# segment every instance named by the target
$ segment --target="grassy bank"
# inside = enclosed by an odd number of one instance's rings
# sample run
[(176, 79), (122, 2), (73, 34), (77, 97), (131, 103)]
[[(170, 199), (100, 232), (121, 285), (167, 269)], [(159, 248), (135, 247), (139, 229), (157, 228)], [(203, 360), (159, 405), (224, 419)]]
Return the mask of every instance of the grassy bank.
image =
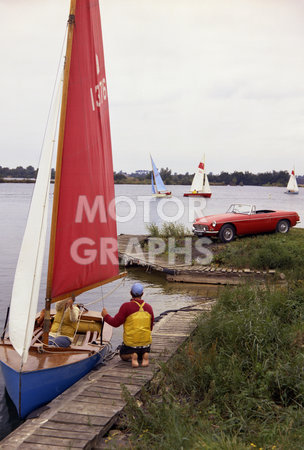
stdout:
[(275, 269), (280, 270), (287, 274), (290, 280), (298, 280), (304, 278), (304, 229), (291, 229), (288, 234), (284, 235), (276, 233), (239, 238), (227, 245), (223, 244), (216, 247), (213, 262), (220, 265), (237, 268), (242, 268), (246, 267), (260, 270)]
[[(185, 239), (192, 239), (192, 249), (191, 253), (192, 257), (191, 265), (201, 264), (202, 257), (205, 249), (213, 256), (211, 263), (216, 266), (236, 268), (239, 269), (246, 268), (260, 270), (264, 270), (275, 269), (279, 272), (284, 272), (290, 280), (295, 280), (304, 279), (304, 229), (291, 229), (288, 234), (272, 233), (242, 237), (238, 237), (232, 242), (228, 244), (221, 243), (217, 240), (212, 241), (208, 238), (200, 239), (194, 236), (191, 231), (181, 224), (171, 223), (165, 223), (160, 227), (152, 223), (147, 228), (150, 239), (159, 238), (163, 239), (166, 245), (163, 257), (168, 256), (169, 251), (175, 251), (168, 248), (168, 239), (173, 237), (175, 247), (185, 248)], [(185, 256), (180, 254), (179, 261), (185, 263)], [(144, 241), (145, 251), (148, 247), (148, 240)], [(209, 260), (203, 259), (207, 265), (211, 262)]]
[(304, 280), (304, 230), (294, 229), (287, 235), (274, 234), (239, 239), (228, 245), (215, 244), (215, 263), (227, 266), (266, 269), (273, 268), (287, 273), (288, 286), (280, 289), (260, 287), (253, 285), (224, 290), (210, 315), (199, 318), (195, 333), (169, 363), (163, 365), (158, 377), (142, 395), (139, 402), (126, 393), (128, 405), (121, 429), (129, 436), (128, 447), (139, 449), (227, 449), (299, 450), (303, 448), (304, 436)]
[(302, 449), (304, 440), (304, 406), (303, 351), (304, 290), (301, 286), (279, 291), (260, 289), (253, 287), (243, 287), (236, 290), (225, 290), (208, 319), (201, 317), (194, 335), (169, 364), (165, 365), (158, 379), (141, 397), (142, 405), (130, 397), (124, 425), (131, 434), (132, 448), (193, 449), (247, 449), (256, 447), (266, 449)]

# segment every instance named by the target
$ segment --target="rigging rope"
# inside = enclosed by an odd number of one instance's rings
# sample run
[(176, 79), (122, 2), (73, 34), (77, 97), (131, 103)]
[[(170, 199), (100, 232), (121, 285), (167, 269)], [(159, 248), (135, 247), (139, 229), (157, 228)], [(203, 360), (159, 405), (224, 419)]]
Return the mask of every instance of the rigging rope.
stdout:
[(96, 300), (93, 301), (85, 304), (86, 307), (94, 304), (100, 302), (102, 302), (103, 308), (104, 306), (104, 299), (111, 295), (114, 292), (125, 282), (125, 277), (120, 281), (121, 282), (117, 285), (110, 291), (106, 294)]

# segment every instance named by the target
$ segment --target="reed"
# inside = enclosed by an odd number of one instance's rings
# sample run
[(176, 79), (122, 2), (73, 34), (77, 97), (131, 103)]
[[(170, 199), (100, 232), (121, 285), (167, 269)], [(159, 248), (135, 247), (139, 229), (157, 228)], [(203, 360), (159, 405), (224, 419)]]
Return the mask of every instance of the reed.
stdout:
[(177, 239), (181, 239), (187, 236), (192, 236), (192, 235), (189, 229), (187, 229), (182, 223), (164, 222), (161, 227), (158, 226), (154, 223), (147, 225), (147, 229), (151, 237), (160, 237), (166, 239), (170, 237), (173, 237)]

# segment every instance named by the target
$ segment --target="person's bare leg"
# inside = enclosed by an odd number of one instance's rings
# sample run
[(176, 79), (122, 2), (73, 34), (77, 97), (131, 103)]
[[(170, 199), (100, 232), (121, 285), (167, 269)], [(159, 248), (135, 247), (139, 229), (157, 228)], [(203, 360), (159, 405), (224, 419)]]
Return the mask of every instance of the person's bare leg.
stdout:
[(147, 367), (149, 364), (149, 353), (147, 352), (146, 351), (143, 355), (142, 361), (142, 365), (143, 367)]
[(139, 367), (138, 358), (138, 357), (137, 353), (133, 353), (132, 356), (132, 367), (135, 368)]
[(119, 356), (121, 357), (121, 359), (125, 361), (128, 361), (132, 359), (132, 354), (123, 354)]

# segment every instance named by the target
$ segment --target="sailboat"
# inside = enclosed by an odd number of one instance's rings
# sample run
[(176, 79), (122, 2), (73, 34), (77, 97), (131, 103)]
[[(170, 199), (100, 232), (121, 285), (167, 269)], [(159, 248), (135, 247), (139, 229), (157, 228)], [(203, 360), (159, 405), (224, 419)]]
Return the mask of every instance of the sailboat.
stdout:
[(194, 176), (190, 190), (190, 192), (184, 193), (184, 196), (187, 197), (191, 196), (198, 197), (205, 197), (210, 198), (212, 194), (211, 191), (206, 171), (205, 170), (205, 155), (204, 155), (198, 166), (197, 170)]
[(152, 196), (157, 198), (172, 197), (172, 192), (168, 191), (154, 162), (151, 155), (150, 155), (152, 167), (151, 179), (152, 195)]
[[(88, 311), (80, 307), (81, 313), (71, 346), (67, 348), (48, 346), (48, 337), (53, 315), (50, 304), (72, 297), (122, 277), (118, 265), (116, 219), (113, 209), (114, 199), (114, 185), (107, 86), (106, 82), (99, 5), (97, 0), (71, 0), (68, 27), (63, 83), (54, 101), (39, 164), (39, 169), (15, 275), (10, 306), (8, 329), (4, 331), (0, 341), (0, 358), (7, 391), (14, 403), (21, 418), (26, 417), (30, 412), (53, 399), (91, 370), (103, 357), (109, 349), (108, 341), (111, 337), (111, 327), (102, 324), (100, 312)], [(43, 328), (35, 326), (44, 252), (47, 230), (47, 218), (52, 154), (56, 132), (58, 136), (58, 145), (51, 229), (45, 306), (44, 311), (45, 316)], [(61, 106), (58, 134), (56, 130), (60, 102)]]
[(299, 192), (299, 190), (297, 182), (295, 173), (295, 169), (293, 167), (293, 171), (292, 169), (291, 174), (287, 185), (287, 189), (285, 192), (285, 193), (290, 194), (298, 194)]

